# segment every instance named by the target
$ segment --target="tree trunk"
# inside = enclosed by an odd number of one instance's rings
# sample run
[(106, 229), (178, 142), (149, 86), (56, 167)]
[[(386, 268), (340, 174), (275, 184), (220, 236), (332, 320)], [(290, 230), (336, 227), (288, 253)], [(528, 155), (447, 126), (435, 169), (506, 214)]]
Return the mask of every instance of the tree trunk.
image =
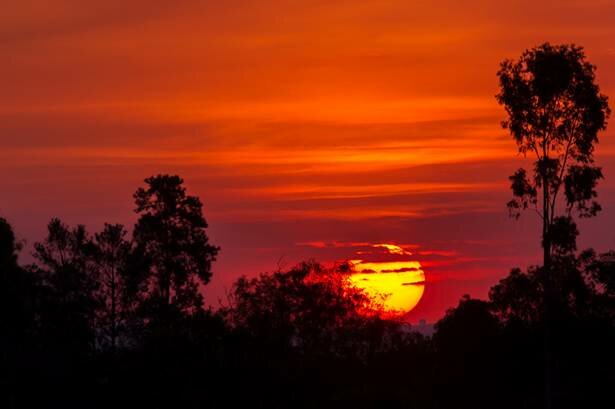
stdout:
[(554, 381), (552, 341), (552, 280), (551, 243), (549, 235), (549, 230), (552, 216), (549, 212), (549, 188), (547, 175), (543, 175), (543, 229), (542, 234), (543, 256), (543, 295), (544, 330), (544, 346), (545, 368), (545, 405), (547, 409), (552, 409), (556, 407), (554, 400), (555, 393), (554, 386)]
[(160, 272), (160, 296), (161, 296), (159, 308), (159, 324), (161, 329), (166, 327), (168, 324), (168, 318), (170, 303), (170, 277), (168, 272), (165, 268), (165, 270)]
[(111, 275), (111, 349), (114, 354), (116, 350), (117, 327), (116, 318), (116, 276), (114, 268)]

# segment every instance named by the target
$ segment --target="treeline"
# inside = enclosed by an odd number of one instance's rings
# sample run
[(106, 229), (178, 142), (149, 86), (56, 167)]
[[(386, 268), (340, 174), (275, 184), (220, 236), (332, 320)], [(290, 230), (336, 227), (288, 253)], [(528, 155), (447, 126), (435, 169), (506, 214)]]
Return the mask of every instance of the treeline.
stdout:
[[(237, 280), (230, 291), (225, 306), (214, 311), (204, 307), (200, 287), (208, 283), (218, 248), (209, 243), (200, 199), (186, 194), (181, 177), (161, 175), (146, 179), (146, 185), (134, 194), (138, 219), (131, 236), (123, 225), (106, 224), (101, 232), (89, 234), (83, 226), (70, 227), (55, 218), (49, 223), (46, 239), (34, 245), (34, 264), (23, 267), (17, 261), (20, 245), (7, 221), (0, 218), (0, 275), (2, 371), (0, 375), (3, 408), (60, 407), (124, 407), (225, 408), (229, 407), (296, 408), (357, 407), (361, 408), (542, 407), (544, 402), (545, 342), (543, 268), (517, 269), (491, 289), (488, 301), (464, 298), (438, 322), (432, 339), (409, 330), (408, 325), (380, 318), (373, 300), (346, 284), (353, 267), (344, 263), (329, 269), (310, 261), (290, 269)], [(555, 246), (553, 283), (559, 301), (552, 318), (550, 351), (557, 365), (557, 388), (560, 407), (597, 407), (613, 401), (611, 388), (615, 381), (615, 253), (598, 255), (591, 251), (576, 254), (574, 241)]]

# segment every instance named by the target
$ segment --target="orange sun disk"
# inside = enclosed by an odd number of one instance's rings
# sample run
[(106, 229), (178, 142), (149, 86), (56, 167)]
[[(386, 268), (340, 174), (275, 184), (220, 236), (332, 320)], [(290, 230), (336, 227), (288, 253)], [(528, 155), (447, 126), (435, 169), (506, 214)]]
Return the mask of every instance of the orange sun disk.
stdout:
[(423, 295), (425, 283), (425, 275), (419, 262), (415, 261), (397, 262), (364, 262), (360, 260), (353, 260), (353, 263), (361, 269), (350, 276), (350, 283), (357, 288), (364, 290), (382, 310), (387, 317), (399, 317), (409, 312), (416, 307)]

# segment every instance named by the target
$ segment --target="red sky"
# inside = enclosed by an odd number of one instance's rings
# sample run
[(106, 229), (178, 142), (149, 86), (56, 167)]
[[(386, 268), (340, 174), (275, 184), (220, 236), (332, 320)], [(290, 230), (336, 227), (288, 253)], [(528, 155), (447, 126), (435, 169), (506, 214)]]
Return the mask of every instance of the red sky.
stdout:
[[(0, 213), (14, 224), (19, 235), (31, 243), (42, 238), (45, 224), (53, 216), (96, 229), (105, 221), (133, 223), (131, 194), (148, 174), (178, 173), (204, 202), (212, 241), (223, 248), (206, 294), (213, 305), (238, 275), (270, 270), (311, 257), (322, 261), (357, 258), (357, 253), (371, 251), (371, 260), (407, 259), (372, 245), (391, 242), (411, 251), (413, 260), (420, 261), (426, 273), (425, 296), (409, 318), (435, 320), (465, 292), (480, 297), (512, 267), (538, 262), (538, 224), (529, 213), (518, 223), (507, 218), (508, 177), (521, 163), (513, 142), (499, 126), (505, 114), (495, 101), (498, 63), (542, 42), (572, 42), (585, 46), (589, 59), (598, 66), (598, 80), (604, 93), (615, 98), (615, 2), (604, 0), (514, 1), (418, 1), (394, 0), (312, 1), (286, 0), (228, 1), (48, 1), (23, 0), (2, 5), (0, 28)], [(598, 219), (582, 223), (581, 245), (615, 249), (615, 130), (614, 126), (602, 138), (597, 157), (607, 177), (599, 189), (604, 210)]]

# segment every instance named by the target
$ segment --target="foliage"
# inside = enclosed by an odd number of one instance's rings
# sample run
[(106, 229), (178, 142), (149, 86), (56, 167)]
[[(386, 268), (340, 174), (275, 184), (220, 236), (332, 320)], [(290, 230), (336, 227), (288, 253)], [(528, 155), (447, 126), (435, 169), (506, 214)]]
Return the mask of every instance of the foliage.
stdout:
[[(525, 51), (517, 61), (505, 60), (499, 69), (500, 92), (497, 96), (498, 102), (505, 107), (509, 119), (501, 124), (511, 133), (517, 144), (519, 152), (524, 155), (530, 154), (535, 157), (534, 167), (531, 175), (522, 167), (510, 177), (513, 199), (507, 204), (512, 216), (518, 218), (522, 210), (533, 208), (543, 220), (543, 245), (545, 249), (545, 265), (549, 261), (551, 246), (549, 231), (552, 227), (556, 229), (564, 219), (557, 219), (563, 216), (569, 225), (573, 223), (572, 218), (573, 212), (582, 217), (595, 216), (601, 209), (595, 199), (597, 181), (603, 177), (601, 169), (594, 164), (594, 153), (599, 131), (606, 129), (607, 121), (610, 114), (606, 96), (602, 94), (595, 80), (595, 66), (586, 61), (583, 49), (574, 45), (553, 45), (547, 43)], [(563, 188), (565, 214), (559, 214), (557, 210), (559, 195)], [(538, 193), (542, 191), (542, 199), (539, 205)]]
[(38, 264), (31, 267), (33, 273), (40, 277), (42, 294), (40, 314), (43, 325), (42, 331), (55, 341), (56, 347), (70, 353), (77, 351), (87, 356), (95, 349), (96, 338), (94, 323), (99, 300), (96, 296), (99, 286), (96, 268), (94, 266), (92, 256), (95, 251), (88, 233), (83, 225), (71, 228), (57, 219), (52, 219), (47, 227), (47, 236), (44, 241), (35, 243), (33, 255)]
[(136, 248), (149, 263), (145, 277), (147, 287), (151, 290), (148, 294), (149, 312), (152, 319), (165, 320), (167, 315), (174, 311), (181, 313), (196, 313), (202, 309), (203, 301), (199, 289), (199, 284), (207, 284), (211, 277), (211, 265), (220, 249), (210, 244), (205, 230), (208, 225), (202, 213), (202, 204), (198, 197), (187, 195), (181, 177), (168, 175), (158, 175), (145, 179), (146, 187), (139, 188), (134, 195), (136, 211), (139, 217), (133, 233)]
[(139, 255), (135, 253), (132, 242), (127, 238), (127, 232), (123, 225), (106, 223), (102, 231), (94, 235), (92, 256), (94, 264), (94, 269), (99, 285), (95, 296), (99, 300), (99, 304), (96, 316), (99, 347), (105, 349), (109, 348), (115, 350), (118, 345), (129, 343), (130, 337), (128, 333), (130, 329), (136, 327), (135, 312), (144, 295), (145, 289), (141, 284), (143, 280), (144, 269), (139, 263)]
[(239, 328), (253, 336), (271, 341), (285, 348), (291, 348), (301, 351), (330, 351), (333, 347), (336, 354), (357, 354), (363, 346), (353, 342), (358, 332), (364, 329), (367, 322), (366, 316), (374, 311), (373, 301), (362, 291), (350, 285), (348, 278), (350, 272), (345, 268), (326, 269), (316, 262), (305, 262), (286, 272), (281, 271), (252, 278), (242, 277), (236, 281), (229, 295), (229, 305), (226, 311), (229, 322), (235, 328)]

